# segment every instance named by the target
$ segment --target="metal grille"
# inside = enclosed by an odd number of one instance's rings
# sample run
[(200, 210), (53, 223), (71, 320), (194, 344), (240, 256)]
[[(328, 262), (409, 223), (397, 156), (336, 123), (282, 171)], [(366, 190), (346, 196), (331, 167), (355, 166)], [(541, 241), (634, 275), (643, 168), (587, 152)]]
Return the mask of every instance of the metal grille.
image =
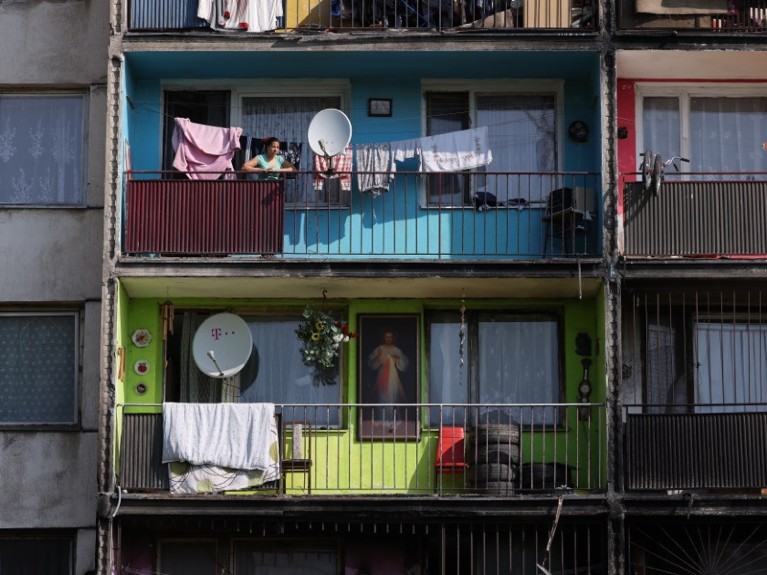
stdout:
[(208, 27), (209, 23), (196, 17), (198, 0), (132, 0), (130, 4), (130, 30), (154, 30)]
[(739, 414), (628, 414), (626, 426), (626, 448), (628, 489), (638, 490), (717, 488), (740, 488), (767, 485), (767, 413), (743, 413)]
[(664, 182), (657, 198), (642, 188), (641, 183), (626, 184), (624, 191), (624, 220), (625, 256), (691, 256), (714, 255), (767, 255), (767, 228), (761, 224), (767, 217), (767, 181), (746, 181), (676, 182)]
[(162, 463), (162, 444), (163, 432), (162, 414), (126, 414), (123, 419), (123, 427), (120, 483), (122, 488), (129, 490), (169, 490), (168, 466)]
[(127, 190), (126, 253), (192, 254), (221, 255), (242, 253), (253, 254), (273, 254), (282, 252), (284, 220), (284, 188), (281, 182), (175, 180), (129, 180)]

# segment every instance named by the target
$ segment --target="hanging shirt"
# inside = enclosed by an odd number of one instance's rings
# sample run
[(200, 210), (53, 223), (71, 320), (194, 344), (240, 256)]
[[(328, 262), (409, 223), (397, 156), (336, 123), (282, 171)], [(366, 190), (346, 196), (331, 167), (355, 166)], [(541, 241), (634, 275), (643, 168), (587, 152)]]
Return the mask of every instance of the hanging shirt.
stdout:
[(382, 144), (360, 144), (356, 146), (357, 174), (359, 191), (376, 196), (389, 190), (389, 185), (393, 178), (391, 171), (391, 146), (387, 143)]
[[(331, 178), (338, 179), (342, 190), (347, 191), (351, 190), (351, 176), (353, 160), (352, 146), (347, 146), (345, 150), (339, 155), (329, 158), (317, 155), (314, 156), (314, 190), (321, 190), (324, 186), (325, 180)], [(329, 171), (332, 166), (332, 172)]]

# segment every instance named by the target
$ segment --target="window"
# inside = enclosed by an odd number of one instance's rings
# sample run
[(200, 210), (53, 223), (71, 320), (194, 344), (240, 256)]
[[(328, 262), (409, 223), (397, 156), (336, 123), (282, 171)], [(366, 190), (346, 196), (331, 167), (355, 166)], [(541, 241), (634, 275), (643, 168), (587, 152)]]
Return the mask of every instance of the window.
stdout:
[(29, 206), (78, 205), (83, 204), (85, 145), (85, 98), (81, 95), (0, 95), (0, 204)]
[(294, 315), (242, 315), (243, 319), (248, 323), (253, 339), (253, 351), (244, 369), (232, 378), (218, 379), (207, 377), (196, 367), (192, 355), (192, 343), (195, 331), (208, 315), (188, 311), (175, 314), (181, 325), (176, 328), (169, 344), (169, 386), (171, 396), (176, 395), (184, 402), (211, 402), (228, 401), (251, 402), (268, 402), (278, 404), (297, 404), (301, 406), (322, 406), (315, 409), (308, 408), (305, 413), (296, 409), (291, 418), (300, 418), (319, 426), (338, 425), (340, 417), (337, 407), (327, 407), (328, 403), (334, 405), (340, 403), (341, 374), (336, 374), (335, 383), (330, 385), (317, 384), (312, 379), (311, 368), (303, 364), (300, 345), (295, 331), (302, 318), (299, 312)]
[(311, 573), (319, 575), (333, 575), (339, 572), (337, 552), (334, 548), (321, 547), (317, 544), (284, 543), (276, 544), (270, 544), (246, 542), (236, 542), (234, 549), (235, 573), (251, 574), (266, 573), (277, 575), (301, 575), (305, 573)]
[[(474, 192), (490, 193), (500, 202), (521, 198), (527, 201), (537, 201), (545, 198), (553, 188), (550, 173), (558, 170), (557, 119), (558, 87), (552, 83), (517, 90), (488, 85), (487, 91), (480, 84), (474, 91), (460, 91), (452, 89), (429, 90), (425, 91), (426, 118), (425, 127), (426, 135), (430, 136), (484, 126), (488, 127), (489, 146), (493, 154), (493, 162), (470, 181), (472, 177), (449, 174), (431, 174), (428, 179), (428, 201), (430, 205), (450, 205), (457, 206), (471, 204)], [(482, 176), (483, 171), (504, 173), (531, 172), (542, 174), (522, 177)]]
[(197, 539), (193, 541), (162, 541), (159, 548), (159, 554), (160, 572), (169, 574), (176, 573), (182, 573), (186, 575), (217, 575), (223, 571), (222, 567), (217, 560), (216, 549), (216, 542)]
[(624, 349), (624, 360), (639, 374), (644, 385), (642, 401), (647, 413), (711, 413), (764, 411), (767, 399), (767, 316), (761, 304), (761, 294), (692, 293), (688, 294), (635, 295), (635, 315), (631, 321), (640, 331), (635, 338), (627, 338), (629, 347)]
[(15, 575), (70, 575), (74, 572), (73, 543), (70, 538), (62, 537), (44, 537), (32, 537), (4, 538), (0, 539), (0, 573), (11, 573)]
[[(436, 313), (429, 320), (429, 350), (430, 403), (477, 403), (482, 405), (480, 414), (498, 411), (492, 405), (528, 403), (556, 403), (561, 400), (560, 381), (560, 347), (559, 322), (554, 314), (516, 314), (483, 312), (467, 314), (464, 321), (464, 337), (461, 339), (461, 320), (454, 314)], [(521, 423), (555, 423), (557, 419), (552, 408), (539, 407), (534, 409), (502, 408), (512, 419)], [(432, 425), (463, 424), (464, 413), (461, 408), (443, 410), (441, 422), (439, 412), (432, 413)]]
[(690, 159), (690, 164), (681, 164), (681, 169), (696, 172), (738, 172), (767, 171), (767, 156), (763, 151), (764, 135), (767, 131), (767, 96), (762, 88), (759, 92), (746, 88), (723, 90), (704, 87), (674, 88), (650, 86), (637, 87), (641, 100), (641, 116), (643, 141), (638, 143), (641, 150), (649, 149), (667, 159), (674, 156), (681, 156)]
[[(301, 171), (311, 171), (314, 156), (306, 140), (309, 124), (318, 111), (329, 108), (342, 109), (342, 99), (340, 94), (304, 96), (266, 94), (242, 96), (242, 120), (243, 134), (261, 139), (275, 135), (290, 150), (292, 144), (300, 144), (300, 150), (296, 149), (294, 162)], [(287, 180), (286, 193), (286, 203), (311, 207), (318, 205), (349, 205), (349, 192), (340, 188), (338, 179), (324, 179), (316, 186), (311, 182), (301, 177)]]
[[(764, 375), (767, 370), (767, 325), (747, 322), (743, 318), (709, 317), (697, 318), (694, 325), (695, 367), (695, 387), (697, 412), (748, 411), (759, 411), (764, 409), (751, 404), (767, 403), (767, 380)], [(745, 406), (739, 410), (732, 404)]]
[(0, 318), (0, 424), (72, 424), (77, 420), (76, 387), (78, 368), (79, 330), (79, 316), (75, 313), (1, 313)]

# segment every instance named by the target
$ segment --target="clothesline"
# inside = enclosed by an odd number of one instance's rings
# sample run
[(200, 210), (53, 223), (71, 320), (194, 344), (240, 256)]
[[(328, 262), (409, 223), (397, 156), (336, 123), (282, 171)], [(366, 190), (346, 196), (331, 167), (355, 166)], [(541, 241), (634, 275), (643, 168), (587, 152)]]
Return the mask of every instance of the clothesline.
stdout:
[[(356, 156), (359, 192), (377, 195), (387, 191), (397, 169), (396, 163), (419, 156), (421, 164), (418, 171), (435, 172), (455, 172), (489, 165), (493, 158), (488, 143), (488, 127), (475, 128), (419, 138), (369, 144), (350, 145), (335, 158), (335, 166), (330, 158), (315, 153), (313, 163), (315, 189), (322, 189), (326, 179), (338, 179), (343, 190), (351, 190), (351, 173), (353, 169), (353, 156)], [(223, 128), (194, 123), (185, 118), (175, 118), (175, 127), (172, 138), (175, 154), (173, 165), (176, 169), (186, 172), (190, 179), (215, 179), (219, 176), (210, 172), (234, 171), (233, 158), (244, 146), (243, 163), (262, 151), (263, 139), (244, 134), (241, 127)], [(299, 170), (303, 143), (291, 142), (282, 144), (282, 150), (294, 166)]]

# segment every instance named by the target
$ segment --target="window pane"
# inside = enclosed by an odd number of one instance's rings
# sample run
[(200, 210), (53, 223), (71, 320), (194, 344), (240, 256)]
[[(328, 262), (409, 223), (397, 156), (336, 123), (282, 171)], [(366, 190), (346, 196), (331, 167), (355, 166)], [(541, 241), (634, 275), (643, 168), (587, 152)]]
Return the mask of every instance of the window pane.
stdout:
[[(253, 337), (254, 347), (258, 354), (259, 362), (257, 377), (250, 383), (244, 382), (241, 401), (252, 402), (267, 402), (306, 405), (339, 403), (340, 399), (340, 375), (336, 375), (334, 385), (323, 385), (312, 381), (311, 369), (302, 362), (301, 344), (296, 335), (295, 331), (302, 318), (297, 316), (284, 318), (264, 317), (252, 317), (246, 318)], [(307, 420), (318, 425), (337, 425), (339, 421), (338, 408), (307, 409)], [(289, 419), (298, 419), (303, 417), (303, 413), (295, 412)]]
[[(466, 325), (463, 340), (463, 362), (461, 362), (461, 350), (460, 321), (437, 320), (430, 322), (429, 384), (430, 396), (429, 403), (462, 404), (469, 403), (469, 348), (468, 325)], [(432, 408), (431, 424), (435, 426), (456, 424), (464, 425), (466, 415), (463, 407), (453, 408), (448, 406), (442, 409)]]
[(160, 552), (160, 572), (169, 574), (180, 573), (187, 575), (217, 575), (220, 571), (216, 558), (216, 546), (215, 542), (197, 540), (192, 542), (171, 542), (165, 541), (161, 543)]
[[(426, 97), (426, 135), (431, 136), (468, 129), (470, 125), (469, 104), (469, 92), (427, 92)], [(427, 179), (428, 198), (431, 205), (452, 206), (458, 206), (468, 204), (470, 200), (469, 179), (465, 176), (447, 173), (430, 175)]]
[(695, 327), (695, 354), (696, 408), (697, 412), (756, 411), (762, 409), (757, 406), (746, 406), (739, 408), (731, 405), (725, 406), (714, 404), (738, 404), (761, 403), (767, 401), (767, 382), (764, 377), (767, 366), (767, 326), (755, 324), (727, 323), (723, 322), (696, 322)]
[(12, 539), (0, 539), (0, 574), (27, 575), (70, 575), (73, 571), (72, 542), (67, 538), (24, 538)]
[[(521, 317), (514, 319), (484, 317), (478, 324), (478, 367), (480, 404), (523, 403), (555, 403), (560, 401), (559, 372), (560, 353), (558, 339), (558, 325), (555, 320), (542, 317)], [(523, 410), (514, 410), (508, 415), (522, 423), (554, 423), (556, 419), (554, 408), (528, 408)]]
[[(643, 133), (644, 149), (637, 153), (643, 153), (647, 148), (667, 159), (671, 157), (680, 155), (681, 151), (679, 98), (675, 97), (645, 97), (643, 101)], [(637, 166), (641, 162), (642, 158), (637, 158)]]
[(309, 573), (320, 575), (335, 575), (338, 571), (336, 551), (328, 549), (283, 545), (276, 549), (274, 545), (267, 546), (250, 543), (237, 543), (235, 549), (235, 572), (239, 575), (302, 575)]
[(77, 316), (73, 314), (43, 316), (31, 315), (0, 315), (0, 423), (71, 423), (75, 421), (75, 376), (77, 365)]
[(763, 146), (767, 129), (767, 97), (746, 97), (742, 98), (690, 98), (690, 114), (691, 170), (696, 171), (767, 171), (767, 155), (764, 151)]
[[(300, 342), (295, 332), (302, 318), (298, 316), (243, 316), (251, 331), (253, 342), (253, 349), (250, 357), (244, 368), (234, 376), (224, 379), (208, 377), (199, 370), (194, 362), (192, 350), (194, 335), (199, 326), (209, 316), (186, 311), (181, 319), (180, 337), (169, 343), (170, 365), (178, 365), (179, 390), (180, 402), (263, 402), (279, 404), (297, 404), (301, 406), (318, 406), (317, 408), (295, 409), (290, 408), (289, 420), (299, 420), (306, 416), (306, 420), (320, 426), (337, 425), (340, 419), (337, 407), (326, 407), (340, 402), (341, 374), (336, 372), (333, 384), (323, 385), (314, 381), (312, 377), (312, 369), (303, 363)], [(172, 369), (169, 381), (174, 380), (176, 375)]]
[(0, 177), (0, 203), (28, 205), (62, 205), (82, 203), (83, 180), (84, 112), (84, 98), (80, 96), (1, 96), (0, 101)]
[[(477, 96), (477, 126), (488, 126), (489, 146), (493, 153), (493, 162), (487, 169), (494, 172), (553, 172), (557, 170), (556, 122), (556, 100), (554, 94), (495, 94)], [(542, 199), (554, 188), (551, 176), (520, 179), (518, 189), (510, 190), (503, 179), (499, 181), (504, 185), (496, 190), (497, 178), (490, 178), (486, 190), (495, 195), (498, 201), (507, 201), (510, 195), (528, 200)]]
[[(242, 119), (243, 135), (261, 139), (273, 136), (279, 138), (281, 142), (288, 144), (292, 143), (301, 144), (298, 166), (301, 171), (311, 171), (312, 167), (313, 154), (306, 140), (309, 124), (317, 112), (329, 108), (341, 109), (341, 96), (302, 97), (272, 96), (244, 97), (242, 101)], [(326, 187), (315, 191), (308, 181), (300, 177), (287, 180), (286, 201), (290, 203), (321, 203), (348, 204), (348, 192), (342, 192), (337, 185), (337, 181), (325, 180)]]

